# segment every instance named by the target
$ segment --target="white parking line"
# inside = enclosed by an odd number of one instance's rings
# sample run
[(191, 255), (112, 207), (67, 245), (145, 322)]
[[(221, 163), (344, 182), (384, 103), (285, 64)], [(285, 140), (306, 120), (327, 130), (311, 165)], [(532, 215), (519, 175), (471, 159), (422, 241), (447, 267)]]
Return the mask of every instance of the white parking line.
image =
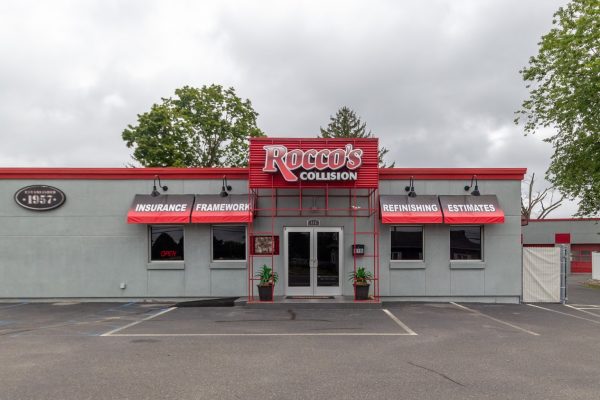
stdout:
[[(587, 311), (586, 310), (591, 308), (581, 308), (565, 304), (565, 306), (573, 309), (590, 315), (595, 317), (600, 318), (600, 315), (598, 314)], [(600, 309), (596, 309), (594, 310), (600, 311)]]
[(141, 323), (152, 319), (168, 312), (175, 310), (178, 307), (171, 307), (167, 309), (166, 309), (142, 319), (131, 323), (126, 325), (119, 328), (114, 329), (99, 336), (114, 336), (114, 334), (125, 329), (129, 328)]
[(13, 304), (6, 306), (4, 306), (0, 307), (0, 309), (5, 309), (17, 307), (22, 306), (28, 304), (30, 304), (26, 302), (22, 302), (22, 303)]
[(239, 337), (243, 336), (264, 337), (282, 336), (282, 337), (305, 336), (311, 337), (314, 336), (415, 336), (417, 334), (387, 309), (382, 309), (396, 324), (402, 328), (404, 332), (321, 332), (317, 333), (313, 332), (283, 333), (190, 333), (117, 333), (168, 312), (177, 308), (171, 307), (145, 318), (112, 330), (99, 336), (108, 337), (213, 337)]
[(476, 315), (484, 317), (494, 321), (498, 323), (506, 325), (515, 329), (534, 336), (540, 336), (540, 334), (523, 328), (513, 324), (482, 313), (478, 311), (456, 303), (451, 301), (450, 303), (460, 308), (470, 312)]
[[(567, 305), (572, 308), (574, 308), (578, 310), (591, 310), (600, 311), (600, 305), (590, 305), (572, 304)], [(597, 316), (599, 315), (597, 314), (593, 314)]]
[(387, 309), (382, 309), (382, 311), (388, 315), (391, 319), (405, 331), (406, 331), (408, 335), (417, 335), (417, 334)]
[(178, 334), (156, 334), (152, 333), (144, 334), (120, 334), (102, 335), (100, 336), (121, 337), (208, 337), (215, 336), (213, 337), (230, 336), (255, 336), (259, 337), (264, 336), (340, 336), (410, 336), (415, 335), (410, 333), (362, 333), (350, 332), (346, 333), (338, 332), (333, 333), (200, 333)]
[(573, 306), (581, 308), (587, 308), (600, 309), (600, 305), (594, 305), (576, 304), (570, 304)]
[(600, 321), (582, 317), (580, 316), (574, 315), (559, 311), (548, 308), (547, 308), (532, 304), (527, 304), (528, 306), (533, 307), (560, 314), (574, 318), (585, 320), (596, 324), (600, 324)]

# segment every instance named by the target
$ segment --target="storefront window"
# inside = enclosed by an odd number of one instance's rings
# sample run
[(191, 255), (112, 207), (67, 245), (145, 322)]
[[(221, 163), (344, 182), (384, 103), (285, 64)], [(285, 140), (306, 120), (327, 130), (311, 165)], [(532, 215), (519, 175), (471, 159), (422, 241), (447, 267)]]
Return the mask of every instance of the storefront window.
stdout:
[(184, 238), (183, 227), (179, 226), (150, 226), (150, 240), (151, 242), (150, 261), (180, 261), (184, 260)]
[(481, 234), (482, 228), (479, 226), (452, 226), (450, 229), (450, 260), (482, 260), (482, 245)]
[(423, 260), (423, 227), (419, 226), (393, 226), (391, 229), (391, 260)]
[(214, 261), (231, 261), (246, 260), (246, 226), (233, 226), (224, 225), (220, 226), (212, 226), (212, 253)]

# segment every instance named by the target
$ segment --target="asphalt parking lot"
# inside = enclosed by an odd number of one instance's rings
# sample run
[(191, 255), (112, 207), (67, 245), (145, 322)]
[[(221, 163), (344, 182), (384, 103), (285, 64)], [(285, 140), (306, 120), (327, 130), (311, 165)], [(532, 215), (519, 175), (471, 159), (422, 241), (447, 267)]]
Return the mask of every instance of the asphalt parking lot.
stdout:
[(173, 308), (170, 304), (46, 303), (3, 303), (0, 309), (0, 399), (305, 399), (309, 398), (350, 399), (598, 399), (600, 391), (600, 290), (579, 287), (574, 281), (569, 304), (505, 305), (455, 303), (410, 303), (389, 305), (382, 309), (303, 309), (271, 310), (234, 307), (218, 308)]

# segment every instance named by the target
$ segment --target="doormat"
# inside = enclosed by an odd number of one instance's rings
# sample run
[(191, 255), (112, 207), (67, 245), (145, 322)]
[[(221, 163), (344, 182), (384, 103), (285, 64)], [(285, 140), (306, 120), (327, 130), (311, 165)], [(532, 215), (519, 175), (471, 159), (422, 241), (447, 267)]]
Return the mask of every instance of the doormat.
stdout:
[(329, 299), (333, 299), (336, 297), (332, 296), (287, 296), (286, 299), (303, 300), (303, 299), (312, 300)]

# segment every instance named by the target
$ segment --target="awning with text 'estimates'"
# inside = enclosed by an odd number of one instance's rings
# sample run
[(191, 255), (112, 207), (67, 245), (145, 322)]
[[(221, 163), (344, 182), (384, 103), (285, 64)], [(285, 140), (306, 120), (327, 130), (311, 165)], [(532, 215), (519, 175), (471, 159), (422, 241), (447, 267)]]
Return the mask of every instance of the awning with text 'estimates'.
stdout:
[(444, 223), (449, 224), (495, 224), (504, 223), (505, 217), (503, 210), (499, 206), (498, 200), (496, 195), (483, 195), (479, 196), (467, 195), (448, 195), (439, 197), (440, 202), (444, 216)]
[(132, 224), (186, 224), (190, 222), (190, 216), (194, 200), (194, 195), (168, 195), (162, 194), (155, 197), (143, 194), (136, 194), (127, 215), (127, 223)]
[(442, 224), (443, 218), (437, 196), (433, 195), (418, 195), (414, 198), (407, 195), (380, 195), (380, 206), (382, 223), (389, 224)]
[(242, 194), (240, 195), (230, 195), (223, 197), (216, 195), (196, 195), (195, 202), (192, 212), (191, 223), (247, 223), (251, 222), (253, 217), (248, 194)]

